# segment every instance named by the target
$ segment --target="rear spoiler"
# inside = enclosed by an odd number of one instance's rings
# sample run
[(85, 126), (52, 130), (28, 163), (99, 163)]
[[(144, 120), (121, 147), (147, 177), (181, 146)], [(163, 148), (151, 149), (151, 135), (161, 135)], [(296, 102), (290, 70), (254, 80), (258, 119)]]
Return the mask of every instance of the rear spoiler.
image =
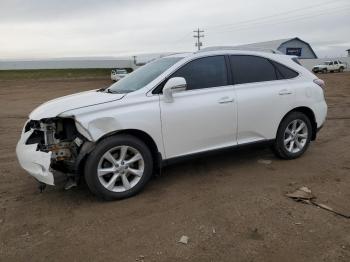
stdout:
[(300, 65), (301, 65), (300, 61), (299, 61), (298, 57), (295, 56), (291, 58), (294, 62)]

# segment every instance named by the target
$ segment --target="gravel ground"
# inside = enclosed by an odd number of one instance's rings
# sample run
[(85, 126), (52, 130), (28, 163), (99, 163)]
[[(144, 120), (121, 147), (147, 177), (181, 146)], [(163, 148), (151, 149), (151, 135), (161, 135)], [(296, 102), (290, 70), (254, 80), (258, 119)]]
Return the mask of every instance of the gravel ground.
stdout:
[[(314, 206), (298, 203), (287, 198), (283, 195), (301, 186), (308, 186), (317, 197), (318, 201), (350, 215), (350, 72), (320, 75), (327, 83), (326, 95), (329, 108), (328, 119), (325, 126), (304, 156), (292, 161), (279, 160), (265, 147), (252, 147), (182, 163), (167, 167), (160, 177), (154, 178), (142, 193), (133, 198), (116, 202), (101, 202), (91, 195), (84, 184), (68, 192), (59, 187), (48, 187), (44, 193), (39, 193), (36, 182), (19, 167), (15, 154), (15, 146), (28, 113), (36, 106), (49, 99), (80, 91), (103, 87), (111, 83), (100, 79), (0, 81), (0, 261), (203, 261), (350, 261), (350, 220)], [(183, 235), (188, 236), (188, 244), (178, 242)]]

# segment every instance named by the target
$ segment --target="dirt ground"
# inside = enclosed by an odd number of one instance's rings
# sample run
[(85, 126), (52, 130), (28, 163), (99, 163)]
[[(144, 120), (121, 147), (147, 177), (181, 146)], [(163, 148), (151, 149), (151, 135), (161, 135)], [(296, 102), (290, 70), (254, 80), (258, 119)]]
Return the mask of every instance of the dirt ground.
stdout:
[[(0, 261), (300, 261), (350, 261), (350, 220), (314, 206), (298, 203), (287, 198), (283, 195), (301, 186), (309, 186), (320, 202), (344, 212), (350, 213), (350, 73), (320, 75), (327, 83), (326, 95), (329, 108), (328, 120), (318, 137), (303, 157), (292, 161), (279, 160), (266, 148), (259, 147), (236, 150), (231, 153), (208, 157), (167, 167), (161, 176), (153, 179), (142, 193), (130, 199), (114, 202), (103, 202), (96, 199), (84, 185), (69, 191), (56, 187), (50, 187), (40, 195), (35, 181), (20, 168), (15, 155), (15, 146), (27, 116), (34, 107), (49, 99), (79, 91), (103, 87), (111, 83), (106, 79), (78, 80), (31, 80), (0, 81)], [(189, 243), (185, 245), (177, 242), (183, 234), (189, 237)], [(259, 159), (272, 160), (272, 164), (260, 164)]]

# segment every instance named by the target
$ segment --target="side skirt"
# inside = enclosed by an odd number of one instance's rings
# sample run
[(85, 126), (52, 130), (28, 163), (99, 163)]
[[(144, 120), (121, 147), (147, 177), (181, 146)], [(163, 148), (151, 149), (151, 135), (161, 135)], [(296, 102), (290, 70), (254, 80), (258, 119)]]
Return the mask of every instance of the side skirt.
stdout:
[(161, 167), (163, 167), (181, 162), (183, 162), (208, 156), (220, 154), (227, 152), (227, 153), (232, 152), (238, 150), (242, 148), (256, 147), (259, 146), (269, 146), (273, 144), (274, 140), (274, 139), (270, 140), (264, 140), (237, 145), (213, 150), (202, 152), (176, 157), (163, 160), (162, 161)]

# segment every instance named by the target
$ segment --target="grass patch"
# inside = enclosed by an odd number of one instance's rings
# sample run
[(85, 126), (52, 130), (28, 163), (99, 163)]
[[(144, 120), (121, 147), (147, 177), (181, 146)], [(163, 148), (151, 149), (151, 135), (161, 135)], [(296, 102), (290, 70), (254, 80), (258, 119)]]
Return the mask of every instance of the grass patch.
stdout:
[(0, 80), (9, 80), (32, 79), (39, 79), (60, 78), (86, 78), (103, 77), (110, 78), (110, 74), (112, 69), (42, 69), (38, 70), (0, 70)]

